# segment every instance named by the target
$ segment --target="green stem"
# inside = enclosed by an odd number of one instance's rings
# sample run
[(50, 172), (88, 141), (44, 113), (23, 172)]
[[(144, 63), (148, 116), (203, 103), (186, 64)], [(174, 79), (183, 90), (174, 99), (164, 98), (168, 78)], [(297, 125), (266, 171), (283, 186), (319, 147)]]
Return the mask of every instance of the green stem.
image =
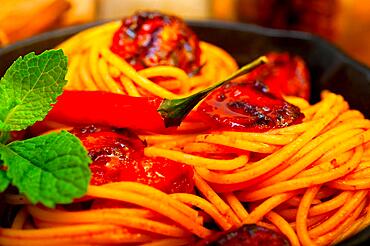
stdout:
[(259, 66), (266, 63), (268, 61), (266, 57), (263, 56), (258, 58), (250, 63), (244, 66), (226, 78), (203, 90), (199, 92), (184, 98), (176, 99), (164, 99), (160, 106), (159, 106), (157, 110), (161, 115), (164, 121), (166, 127), (179, 126), (188, 113), (204, 98), (213, 90), (234, 79), (247, 73)]

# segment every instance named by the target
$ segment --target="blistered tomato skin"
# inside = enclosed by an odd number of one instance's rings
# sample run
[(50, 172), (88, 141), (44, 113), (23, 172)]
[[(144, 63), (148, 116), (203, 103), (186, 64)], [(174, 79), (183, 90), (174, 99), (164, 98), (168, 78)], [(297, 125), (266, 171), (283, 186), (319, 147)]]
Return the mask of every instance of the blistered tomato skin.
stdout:
[(189, 73), (199, 70), (200, 64), (200, 51), (199, 42), (196, 36), (192, 31), (182, 20), (177, 17), (162, 14), (158, 12), (139, 12), (134, 15), (122, 20), (122, 26), (114, 33), (111, 49), (114, 53), (120, 56), (132, 65), (135, 69), (139, 70), (145, 68), (160, 65), (167, 65), (179, 67)]
[(253, 131), (265, 131), (274, 128), (279, 128), (300, 122), (304, 118), (298, 107), (288, 103), (282, 99), (277, 97), (268, 91), (268, 89), (262, 82), (256, 81), (243, 81), (241, 82), (232, 82), (225, 85), (212, 92), (198, 107), (198, 112), (202, 113), (206, 118), (211, 119), (215, 128), (224, 128), (230, 130)]
[(193, 192), (194, 187), (193, 180), (193, 169), (189, 166), (163, 158), (151, 158), (144, 155), (145, 144), (132, 131), (124, 129), (120, 130), (113, 130), (109, 128), (90, 126), (87, 127), (75, 128), (70, 132), (79, 138), (87, 150), (93, 162), (90, 166), (92, 174), (91, 185), (101, 185), (113, 182), (130, 181), (146, 184), (161, 190), (167, 193), (184, 192), (189, 193)]
[(204, 240), (197, 244), (197, 246), (205, 246), (209, 245), (216, 246), (278, 246), (286, 246), (290, 245), (289, 241), (284, 236), (273, 231), (256, 225), (243, 225), (243, 226), (235, 230), (230, 231), (217, 234), (208, 239)]
[(246, 75), (246, 80), (252, 81), (255, 80), (262, 81), (267, 86), (269, 91), (276, 96), (280, 97), (283, 95), (301, 97), (309, 101), (310, 93), (310, 81), (308, 68), (302, 58), (286, 53), (279, 53), (273, 52), (266, 55), (269, 62), (252, 71), (252, 72)]

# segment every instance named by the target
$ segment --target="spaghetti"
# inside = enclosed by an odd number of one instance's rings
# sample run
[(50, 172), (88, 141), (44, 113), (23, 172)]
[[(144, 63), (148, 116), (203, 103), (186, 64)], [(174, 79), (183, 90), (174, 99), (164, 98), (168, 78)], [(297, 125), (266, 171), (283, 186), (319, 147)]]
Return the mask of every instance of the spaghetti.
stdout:
[[(211, 84), (227, 76), (237, 69), (237, 65), (234, 59), (230, 55), (220, 48), (205, 42), (200, 41), (200, 61), (202, 65), (199, 72), (195, 76), (190, 75), (180, 68), (168, 65), (164, 65), (146, 68), (138, 71), (127, 62), (109, 49), (114, 33), (120, 27), (120, 22), (111, 22), (106, 24), (88, 29), (72, 37), (58, 46), (66, 53), (69, 58), (69, 67), (67, 75), (68, 84), (65, 89), (74, 90), (96, 90), (107, 91), (134, 96), (146, 96), (153, 95), (165, 98), (173, 98), (184, 97), (207, 87)], [(158, 82), (151, 80), (159, 77), (167, 79)]]
[[(137, 133), (146, 146), (139, 140), (145, 157), (168, 162), (179, 163), (192, 171), (190, 178), (196, 188), (195, 192), (178, 191), (170, 193), (139, 182), (123, 181), (89, 185), (87, 194), (73, 204), (52, 209), (30, 204), (23, 195), (9, 193), (4, 195), (6, 203), (20, 208), (10, 228), (0, 228), (0, 245), (94, 245), (99, 244), (188, 245), (223, 231), (239, 228), (246, 224), (255, 224), (286, 236), (291, 245), (330, 245), (350, 237), (370, 224), (370, 122), (360, 112), (350, 109), (348, 103), (340, 96), (324, 90), (321, 102), (311, 105), (304, 99), (286, 95), (284, 99), (299, 109), (304, 115), (303, 122), (262, 132), (232, 131), (225, 129), (211, 130), (202, 122), (188, 120), (177, 130), (166, 134), (141, 131)], [(181, 97), (194, 93), (229, 74), (237, 68), (235, 61), (222, 49), (204, 42), (200, 42), (202, 68), (194, 77), (179, 67), (163, 65), (137, 69), (110, 49), (112, 38), (120, 23), (111, 22), (84, 31), (59, 45), (69, 57), (68, 85), (65, 89), (106, 91), (138, 97), (152, 95), (167, 98)], [(60, 124), (51, 121), (48, 126), (59, 130)], [(118, 142), (121, 148), (128, 147)], [(99, 208), (99, 202), (106, 205)]]
[[(328, 245), (351, 236), (369, 224), (368, 182), (369, 176), (368, 166), (370, 122), (358, 112), (350, 109), (342, 97), (325, 91), (319, 108), (315, 105), (305, 107), (311, 114), (300, 124), (285, 128), (272, 130), (264, 133), (257, 133), (221, 131), (209, 133), (200, 132), (186, 133), (174, 136), (170, 135), (148, 134), (140, 136), (150, 145), (144, 150), (147, 156), (164, 157), (195, 167), (194, 181), (199, 194), (174, 193), (168, 194), (146, 185), (134, 182), (119, 182), (98, 186), (91, 185), (87, 194), (87, 200), (104, 199), (124, 202), (124, 207), (69, 211), (62, 207), (50, 209), (27, 204), (26, 200), (18, 195), (6, 195), (6, 201), (15, 204), (24, 204), (13, 223), (13, 229), (0, 229), (0, 241), (5, 245), (25, 244), (36, 245), (43, 241), (53, 245), (64, 244), (117, 243), (151, 243), (155, 245), (167, 245), (171, 243), (178, 245), (187, 245), (213, 234), (217, 230), (226, 230), (238, 227), (242, 224), (255, 224), (272, 229), (286, 235), (292, 245)], [(241, 151), (246, 154), (234, 159), (214, 159), (191, 152), (192, 148), (184, 148), (193, 144), (202, 144), (203, 152), (219, 150), (220, 146), (230, 146), (228, 141), (206, 141), (205, 134), (215, 137), (224, 137), (273, 147), (271, 153), (265, 153), (264, 149), (245, 149), (242, 145), (224, 149), (231, 153)], [(256, 161), (252, 160), (254, 155), (262, 153), (266, 156)], [(208, 222), (215, 222), (219, 228), (207, 228)], [(185, 139), (174, 144), (164, 144), (178, 138)]]

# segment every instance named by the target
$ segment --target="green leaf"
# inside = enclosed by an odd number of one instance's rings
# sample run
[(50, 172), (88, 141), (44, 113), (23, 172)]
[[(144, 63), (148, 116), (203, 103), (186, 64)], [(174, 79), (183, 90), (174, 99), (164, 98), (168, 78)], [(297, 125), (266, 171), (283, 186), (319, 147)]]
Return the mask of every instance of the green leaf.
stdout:
[(0, 131), (22, 130), (38, 121), (43, 119), (51, 108), (51, 104), (56, 103), (56, 97), (62, 93), (62, 89), (66, 82), (65, 77), (67, 70), (67, 59), (62, 50), (48, 50), (39, 55), (30, 53), (23, 57), (18, 58), (9, 68), (0, 82)]
[(7, 142), (10, 138), (10, 132), (6, 131), (0, 131), (0, 143), (7, 143)]
[(267, 57), (263, 56), (244, 66), (230, 76), (199, 92), (189, 96), (185, 98), (175, 99), (164, 99), (163, 101), (157, 110), (161, 115), (164, 121), (166, 127), (175, 126), (179, 126), (188, 113), (203, 99), (213, 90), (234, 79), (249, 72), (259, 66), (267, 62)]
[[(0, 192), (2, 192), (7, 188), (10, 183), (10, 179), (7, 176), (5, 171), (4, 170), (0, 170)], [(1, 168), (1, 164), (0, 166)]]
[(74, 198), (79, 198), (85, 194), (90, 180), (91, 173), (88, 165), (91, 161), (85, 149), (78, 138), (63, 130), (61, 133), (53, 133), (36, 137), (22, 141), (16, 141), (6, 145), (0, 145), (0, 152), (2, 159), (7, 167), (7, 175), (11, 180), (12, 184), (18, 188), (19, 192), (25, 195), (34, 204), (39, 202), (48, 207), (53, 207), (57, 204), (66, 204), (72, 202)]

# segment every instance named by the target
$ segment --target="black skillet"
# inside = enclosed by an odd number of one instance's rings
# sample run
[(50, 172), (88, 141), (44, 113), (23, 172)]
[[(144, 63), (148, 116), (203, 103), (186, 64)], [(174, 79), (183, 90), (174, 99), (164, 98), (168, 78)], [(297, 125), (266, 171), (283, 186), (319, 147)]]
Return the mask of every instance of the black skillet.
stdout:
[[(200, 39), (214, 44), (223, 48), (231, 54), (237, 60), (239, 64), (244, 64), (252, 59), (264, 54), (269, 51), (286, 51), (300, 55), (305, 60), (308, 65), (310, 72), (312, 84), (311, 99), (314, 102), (319, 100), (320, 91), (328, 89), (343, 96), (350, 103), (351, 107), (359, 110), (370, 119), (370, 69), (363, 65), (355, 61), (327, 42), (311, 34), (293, 31), (277, 30), (260, 27), (253, 25), (212, 21), (207, 21), (203, 22), (189, 22), (189, 24), (196, 33)], [(72, 36), (82, 30), (100, 24), (100, 22), (73, 27), (50, 32), (16, 43), (0, 50), (0, 77), (4, 74), (6, 70), (17, 57), (21, 56), (33, 51), (39, 53), (46, 49), (52, 48), (64, 40)], [(370, 245), (370, 226), (364, 230), (351, 238), (339, 244), (340, 246)]]

